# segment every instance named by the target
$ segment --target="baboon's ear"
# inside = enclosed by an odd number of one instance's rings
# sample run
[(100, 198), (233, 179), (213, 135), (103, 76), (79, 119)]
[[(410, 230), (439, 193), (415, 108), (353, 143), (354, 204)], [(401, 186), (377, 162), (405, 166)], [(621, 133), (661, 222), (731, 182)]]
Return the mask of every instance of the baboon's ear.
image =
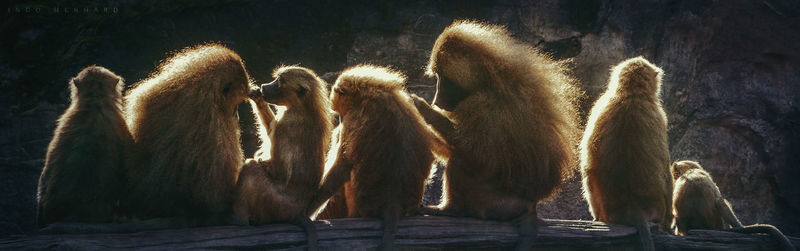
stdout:
[(297, 91), (297, 96), (301, 98), (305, 96), (305, 95), (308, 91), (308, 87), (307, 87), (304, 85), (299, 85), (299, 87)]

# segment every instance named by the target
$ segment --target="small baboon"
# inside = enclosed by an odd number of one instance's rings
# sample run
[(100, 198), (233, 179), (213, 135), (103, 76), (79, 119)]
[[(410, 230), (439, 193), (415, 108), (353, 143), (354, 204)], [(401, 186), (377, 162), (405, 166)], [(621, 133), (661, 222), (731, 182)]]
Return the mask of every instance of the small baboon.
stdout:
[(673, 211), (674, 219), (672, 227), (678, 235), (687, 235), (691, 229), (704, 229), (721, 230), (733, 227), (730, 231), (746, 233), (765, 233), (774, 236), (777, 240), (782, 250), (795, 250), (790, 241), (776, 227), (766, 224), (759, 224), (744, 226), (734, 213), (729, 203), (722, 195), (718, 187), (708, 172), (697, 162), (685, 160), (674, 162), (671, 166), (671, 170), (675, 183), (673, 195)]
[(431, 124), (453, 149), (445, 171), (445, 197), (439, 209), (429, 208), (421, 211), (431, 214), (474, 217), (497, 220), (516, 220), (520, 227), (520, 240), (516, 247), (521, 250), (530, 249), (537, 235), (539, 221), (536, 211), (537, 204), (555, 194), (561, 185), (575, 170), (577, 158), (575, 154), (578, 134), (577, 100), (581, 96), (573, 78), (569, 76), (565, 62), (555, 61), (537, 50), (513, 38), (505, 28), (468, 21), (457, 21), (444, 30), (434, 44), (426, 73), (437, 78), (437, 90), (433, 104), (446, 111), (435, 110), (422, 99), (417, 98), (415, 104), (427, 122)]
[(613, 68), (607, 89), (596, 102), (592, 108), (580, 146), (581, 171), (583, 178), (584, 195), (589, 204), (589, 209), (595, 220), (635, 226), (639, 232), (640, 240), (645, 250), (653, 250), (654, 246), (647, 222), (653, 220), (661, 223), (662, 230), (666, 231), (671, 217), (670, 211), (672, 200), (672, 180), (669, 169), (669, 156), (667, 136), (667, 119), (661, 104), (660, 92), (662, 75), (662, 70), (642, 57), (636, 57), (624, 61)]
[(184, 49), (168, 59), (148, 78), (135, 85), (126, 96), (126, 118), (135, 142), (132, 152), (131, 165), (127, 172), (129, 180), (125, 197), (120, 201), (120, 207), (127, 216), (137, 219), (162, 218), (177, 218), (185, 221), (187, 225), (215, 225), (229, 222), (237, 178), (244, 159), (240, 143), (240, 130), (238, 122), (237, 106), (247, 100), (251, 92), (258, 89), (250, 83), (242, 59), (233, 51), (219, 44), (207, 44)]
[(38, 225), (43, 227), (55, 221), (101, 223), (110, 223), (113, 219), (115, 206), (122, 188), (125, 152), (132, 143), (132, 139), (124, 120), (121, 109), (121, 91), (124, 86), (123, 79), (105, 68), (98, 66), (90, 66), (85, 68), (76, 76), (70, 80), (71, 104), (59, 119), (53, 138), (48, 146), (45, 165), (39, 181), (37, 198), (38, 202)]
[[(308, 233), (309, 249), (316, 249), (316, 233), (313, 225), (305, 211), (319, 185), (323, 172), (326, 154), (330, 146), (332, 115), (325, 82), (309, 69), (296, 66), (284, 66), (276, 69), (273, 74), (275, 80), (261, 86), (261, 94), (252, 97), (261, 122), (261, 126), (269, 126), (265, 130), (269, 135), (262, 135), (262, 141), (270, 141), (272, 145), (270, 149), (269, 158), (260, 158), (246, 161), (238, 180), (236, 200), (234, 206), (235, 216), (240, 222), (258, 224), (264, 224), (280, 222), (290, 222), (302, 226)], [(285, 107), (277, 116), (273, 116), (266, 102)]]
[(444, 143), (425, 123), (418, 111), (414, 108), (412, 99), (405, 90), (405, 76), (388, 68), (369, 65), (360, 65), (346, 69), (335, 82), (331, 96), (333, 108), (341, 117), (338, 154), (328, 161), (334, 161), (319, 190), (309, 207), (309, 211), (313, 211), (339, 190), (346, 181), (345, 192), (349, 217), (375, 217), (383, 220), (383, 233), (382, 249), (393, 250), (398, 221), (402, 217), (415, 212), (421, 205), (425, 181), (435, 159), (434, 154), (443, 155), (447, 152)]

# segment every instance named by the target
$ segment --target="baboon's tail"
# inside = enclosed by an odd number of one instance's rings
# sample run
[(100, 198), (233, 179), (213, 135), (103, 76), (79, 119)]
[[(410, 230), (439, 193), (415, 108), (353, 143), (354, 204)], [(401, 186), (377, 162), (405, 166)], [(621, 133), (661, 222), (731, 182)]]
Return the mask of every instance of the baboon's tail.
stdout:
[(382, 242), (378, 249), (381, 250), (395, 250), (395, 242), (398, 225), (400, 218), (403, 213), (401, 208), (398, 204), (394, 203), (390, 203), (383, 209), (383, 233)]
[(641, 244), (642, 250), (649, 251), (655, 251), (654, 243), (650, 232), (648, 222), (643, 219), (635, 226), (639, 235), (640, 242)]
[(308, 216), (302, 215), (294, 219), (294, 223), (304, 229), (306, 233), (307, 237), (307, 251), (316, 251), (318, 247), (318, 239), (317, 232), (315, 226)]
[(780, 249), (785, 251), (796, 250), (790, 240), (778, 229), (772, 225), (764, 224), (759, 224), (744, 226), (743, 225), (733, 211), (728, 201), (720, 197), (716, 202), (717, 209), (723, 214), (723, 217), (733, 228), (727, 231), (750, 234), (755, 233), (762, 233), (770, 235), (778, 241)]
[(730, 206), (729, 202), (723, 198), (720, 198), (714, 202), (716, 206), (718, 211), (722, 213), (724, 220), (729, 224), (735, 228), (739, 228), (743, 227), (743, 226), (738, 218), (735, 214)]
[(738, 228), (732, 228), (727, 231), (742, 233), (750, 234), (755, 233), (762, 233), (767, 234), (775, 238), (778, 243), (780, 250), (787, 251), (791, 251), (796, 250), (791, 242), (779, 229), (772, 225), (764, 224), (755, 224), (753, 225), (745, 226)]

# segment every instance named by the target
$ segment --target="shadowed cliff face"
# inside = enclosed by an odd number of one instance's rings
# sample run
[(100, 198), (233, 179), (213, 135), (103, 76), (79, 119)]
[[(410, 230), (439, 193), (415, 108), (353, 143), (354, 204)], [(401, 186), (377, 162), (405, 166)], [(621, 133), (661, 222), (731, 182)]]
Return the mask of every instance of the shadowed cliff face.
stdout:
[[(86, 65), (102, 65), (126, 78), (128, 86), (146, 77), (169, 52), (198, 43), (219, 41), (240, 53), (256, 83), (270, 81), (271, 70), (280, 64), (299, 64), (313, 69), (330, 83), (344, 67), (361, 63), (392, 65), (409, 75), (409, 90), (429, 99), (433, 96), (435, 80), (422, 76), (435, 37), (456, 18), (471, 18), (505, 25), (516, 37), (561, 59), (572, 59), (573, 70), (587, 94), (582, 106), (583, 117), (605, 86), (611, 66), (626, 58), (642, 55), (666, 70), (661, 94), (669, 117), (669, 140), (672, 160), (697, 159), (712, 175), (744, 223), (771, 223), (791, 235), (800, 235), (800, 183), (792, 180), (800, 176), (800, 101), (800, 42), (800, 5), (791, 1), (639, 1), (619, 3), (595, 0), (498, 1), (449, 2), (445, 1), (390, 2), (356, 1), (337, 3), (330, 1), (275, 1), (268, 3), (241, 1), (223, 1), (199, 4), (180, 1), (154, 1), (147, 3), (120, 0), (88, 5), (77, 1), (61, 6), (33, 3), (12, 4), (0, 11), (5, 11), (0, 28), (0, 175), (0, 234), (28, 231), (34, 228), (36, 184), (56, 119), (69, 104), (67, 80)], [(577, 178), (568, 183), (553, 200), (540, 206), (541, 218), (591, 219)], [(248, 106), (240, 106), (243, 134), (242, 142), (249, 157), (257, 146)], [(52, 7), (117, 7), (117, 13), (53, 12)], [(25, 12), (25, 6), (43, 8), (38, 12)], [(438, 186), (430, 186), (429, 195), (438, 193)], [(436, 203), (436, 196), (427, 196), (426, 203)]]

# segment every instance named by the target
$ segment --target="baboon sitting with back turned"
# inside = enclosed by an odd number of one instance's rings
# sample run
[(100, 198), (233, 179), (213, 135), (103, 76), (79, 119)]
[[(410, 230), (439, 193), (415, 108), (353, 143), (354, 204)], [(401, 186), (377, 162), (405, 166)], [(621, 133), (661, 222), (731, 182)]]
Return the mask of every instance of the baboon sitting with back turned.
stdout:
[(215, 225), (229, 223), (236, 181), (244, 158), (240, 143), (240, 131), (238, 121), (237, 106), (247, 100), (251, 92), (258, 89), (251, 85), (242, 60), (234, 51), (217, 44), (207, 44), (184, 49), (168, 59), (158, 67), (158, 71), (136, 85), (126, 96), (126, 115), (134, 140), (132, 164), (127, 173), (129, 180), (126, 196), (121, 200), (120, 206), (128, 216), (138, 219), (171, 218), (176, 226)]
[(427, 122), (433, 126), (453, 149), (445, 171), (446, 185), (444, 203), (440, 210), (422, 210), (430, 214), (465, 216), (497, 220), (515, 220), (519, 223), (520, 240), (516, 247), (521, 250), (530, 249), (537, 235), (539, 220), (536, 211), (537, 203), (550, 197), (573, 172), (576, 165), (575, 149), (578, 133), (576, 102), (580, 95), (573, 79), (567, 74), (565, 65), (512, 38), (503, 27), (467, 21), (457, 21), (442, 32), (433, 46), (427, 73), (438, 80), (434, 104), (445, 111), (434, 110), (423, 100), (417, 97), (415, 104)]
[(331, 96), (334, 110), (341, 116), (339, 148), (333, 164), (318, 192), (310, 204), (309, 211), (313, 211), (340, 189), (345, 182), (349, 180), (349, 185), (344, 188), (349, 217), (376, 217), (383, 220), (383, 240), (380, 249), (393, 250), (395, 235), (400, 218), (416, 211), (421, 205), (425, 181), (434, 162), (434, 152), (443, 156), (447, 151), (444, 144), (426, 124), (413, 105), (412, 100), (404, 89), (405, 76), (391, 69), (369, 65), (360, 65), (344, 70), (335, 83)]
[[(276, 69), (273, 74), (275, 81), (261, 86), (261, 95), (254, 95), (252, 99), (260, 118), (262, 126), (271, 125), (267, 130), (270, 136), (262, 135), (262, 141), (272, 141), (270, 157), (247, 161), (239, 177), (234, 212), (237, 219), (244, 223), (264, 224), (282, 222), (291, 222), (302, 226), (308, 233), (309, 249), (316, 249), (316, 233), (313, 225), (305, 211), (306, 207), (317, 189), (323, 172), (326, 152), (330, 146), (330, 136), (332, 124), (332, 115), (325, 82), (309, 69), (296, 66), (287, 66)], [(274, 117), (266, 102), (286, 107), (284, 112)]]
[(38, 225), (42, 227), (56, 221), (99, 223), (107, 223), (113, 220), (114, 208), (118, 199), (123, 177), (125, 151), (132, 143), (132, 139), (124, 120), (121, 109), (121, 91), (124, 86), (123, 79), (112, 72), (100, 66), (90, 66), (85, 68), (76, 76), (70, 80), (71, 104), (60, 118), (47, 151), (45, 166), (40, 177), (37, 196), (38, 202)]
[(691, 229), (705, 229), (720, 230), (732, 227), (729, 231), (748, 233), (766, 233), (776, 238), (782, 250), (795, 250), (793, 245), (776, 227), (766, 224), (759, 224), (743, 226), (731, 208), (729, 202), (725, 200), (710, 174), (697, 162), (684, 160), (675, 162), (670, 166), (675, 183), (673, 195), (673, 212), (674, 217), (673, 226), (677, 235), (687, 235)]
[(584, 195), (589, 203), (589, 209), (595, 220), (635, 226), (638, 230), (642, 247), (646, 250), (654, 250), (654, 246), (647, 222), (653, 220), (660, 222), (663, 230), (668, 229), (672, 199), (672, 180), (669, 170), (669, 156), (667, 138), (667, 119), (661, 104), (660, 93), (662, 70), (641, 57), (636, 57), (622, 62), (613, 68), (607, 89), (596, 102), (593, 107), (580, 145)]

